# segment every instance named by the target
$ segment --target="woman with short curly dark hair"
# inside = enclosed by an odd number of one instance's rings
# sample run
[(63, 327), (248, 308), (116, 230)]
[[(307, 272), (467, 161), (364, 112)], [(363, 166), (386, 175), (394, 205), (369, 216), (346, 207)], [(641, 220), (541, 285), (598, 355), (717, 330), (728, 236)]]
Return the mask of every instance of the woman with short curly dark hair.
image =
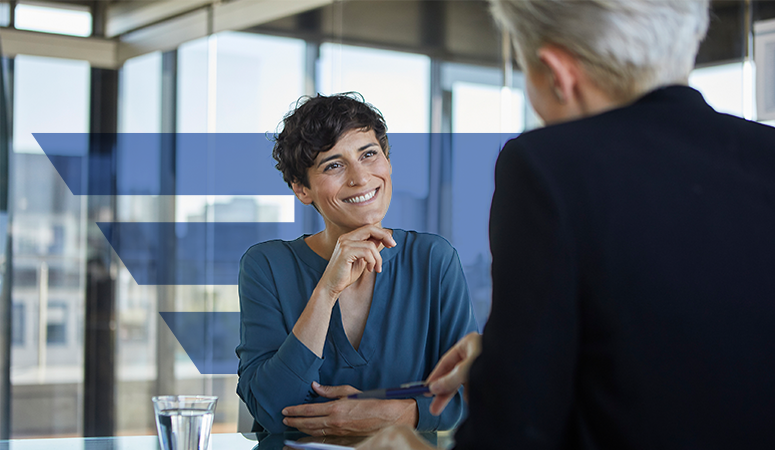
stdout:
[(324, 220), (325, 230), (290, 241), (273, 240), (252, 246), (242, 258), (240, 268), (241, 342), (237, 350), (240, 359), (238, 392), (259, 424), (272, 433), (294, 428), (312, 435), (366, 435), (393, 424), (406, 424), (420, 430), (451, 429), (461, 420), (464, 409), (460, 391), (441, 417), (429, 414), (430, 398), (350, 400), (342, 397), (364, 390), (393, 387), (426, 378), (441, 356), (459, 339), (476, 329), (467, 286), (457, 254), (448, 242), (437, 235), (381, 227), (393, 193), (386, 124), (380, 112), (355, 93), (300, 98), (295, 109), (284, 118), (282, 131), (276, 136), (273, 155), (284, 178), (302, 204), (313, 204)]

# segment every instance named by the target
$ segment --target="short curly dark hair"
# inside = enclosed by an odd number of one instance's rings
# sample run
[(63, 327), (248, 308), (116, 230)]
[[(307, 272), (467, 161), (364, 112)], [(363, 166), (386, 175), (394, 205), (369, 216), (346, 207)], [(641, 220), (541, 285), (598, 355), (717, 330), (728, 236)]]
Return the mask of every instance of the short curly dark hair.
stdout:
[(299, 183), (309, 188), (307, 169), (312, 166), (318, 153), (330, 150), (346, 132), (354, 129), (367, 131), (373, 130), (385, 155), (389, 158), (389, 146), (386, 123), (380, 111), (370, 104), (365, 102), (362, 95), (356, 92), (347, 92), (328, 96), (318, 95), (314, 97), (303, 96), (296, 103), (296, 107), (283, 118), (283, 130), (274, 137), (273, 158), (277, 161), (276, 168), (282, 172), (284, 181), (292, 188), (292, 183)]

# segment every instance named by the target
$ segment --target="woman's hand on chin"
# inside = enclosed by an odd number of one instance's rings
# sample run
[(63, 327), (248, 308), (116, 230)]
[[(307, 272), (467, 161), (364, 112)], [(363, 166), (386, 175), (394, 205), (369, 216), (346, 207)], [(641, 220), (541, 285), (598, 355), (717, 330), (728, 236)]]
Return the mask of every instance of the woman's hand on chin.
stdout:
[(394, 247), (396, 243), (389, 231), (376, 225), (367, 225), (342, 235), (338, 239), (328, 264), (318, 286), (324, 288), (334, 300), (349, 286), (357, 281), (365, 271), (374, 272), (382, 272), (382, 259), (379, 252), (380, 244), (386, 247)]
[(337, 435), (342, 436), (364, 436), (373, 434), (391, 425), (403, 424), (415, 427), (419, 416), (416, 403), (413, 399), (401, 400), (387, 400), (369, 399), (359, 400), (347, 399), (346, 396), (360, 391), (349, 385), (335, 386), (323, 386), (313, 383), (313, 388), (320, 396), (337, 400), (330, 402), (298, 405), (285, 408), (282, 412), (286, 417), (283, 422), (285, 425), (296, 428), (300, 431), (313, 436)]

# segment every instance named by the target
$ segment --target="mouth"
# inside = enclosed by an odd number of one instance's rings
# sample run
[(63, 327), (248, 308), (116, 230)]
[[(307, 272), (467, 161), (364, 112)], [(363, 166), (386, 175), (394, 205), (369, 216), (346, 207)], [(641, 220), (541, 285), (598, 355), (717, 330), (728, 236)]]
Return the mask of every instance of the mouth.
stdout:
[(356, 204), (366, 203), (367, 202), (374, 198), (379, 188), (375, 188), (375, 189), (371, 191), (361, 195), (352, 196), (347, 198), (343, 200), (345, 203)]

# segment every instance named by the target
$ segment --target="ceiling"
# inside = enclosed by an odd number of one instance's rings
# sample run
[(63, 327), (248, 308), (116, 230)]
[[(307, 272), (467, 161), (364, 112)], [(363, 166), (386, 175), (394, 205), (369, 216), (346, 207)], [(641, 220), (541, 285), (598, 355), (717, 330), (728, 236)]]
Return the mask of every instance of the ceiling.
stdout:
[[(173, 48), (182, 40), (228, 29), (295, 37), (320, 42), (330, 41), (426, 54), (443, 60), (493, 65), (500, 64), (502, 38), (488, 14), (486, 0), (214, 0), (46, 0), (46, 3), (66, 4), (89, 8), (93, 11), (95, 35), (127, 43), (125, 51), (117, 56), (119, 61), (143, 52)], [(744, 59), (749, 45), (747, 38), (751, 22), (775, 18), (775, 1), (713, 0), (710, 30), (696, 60), (700, 66)]]

